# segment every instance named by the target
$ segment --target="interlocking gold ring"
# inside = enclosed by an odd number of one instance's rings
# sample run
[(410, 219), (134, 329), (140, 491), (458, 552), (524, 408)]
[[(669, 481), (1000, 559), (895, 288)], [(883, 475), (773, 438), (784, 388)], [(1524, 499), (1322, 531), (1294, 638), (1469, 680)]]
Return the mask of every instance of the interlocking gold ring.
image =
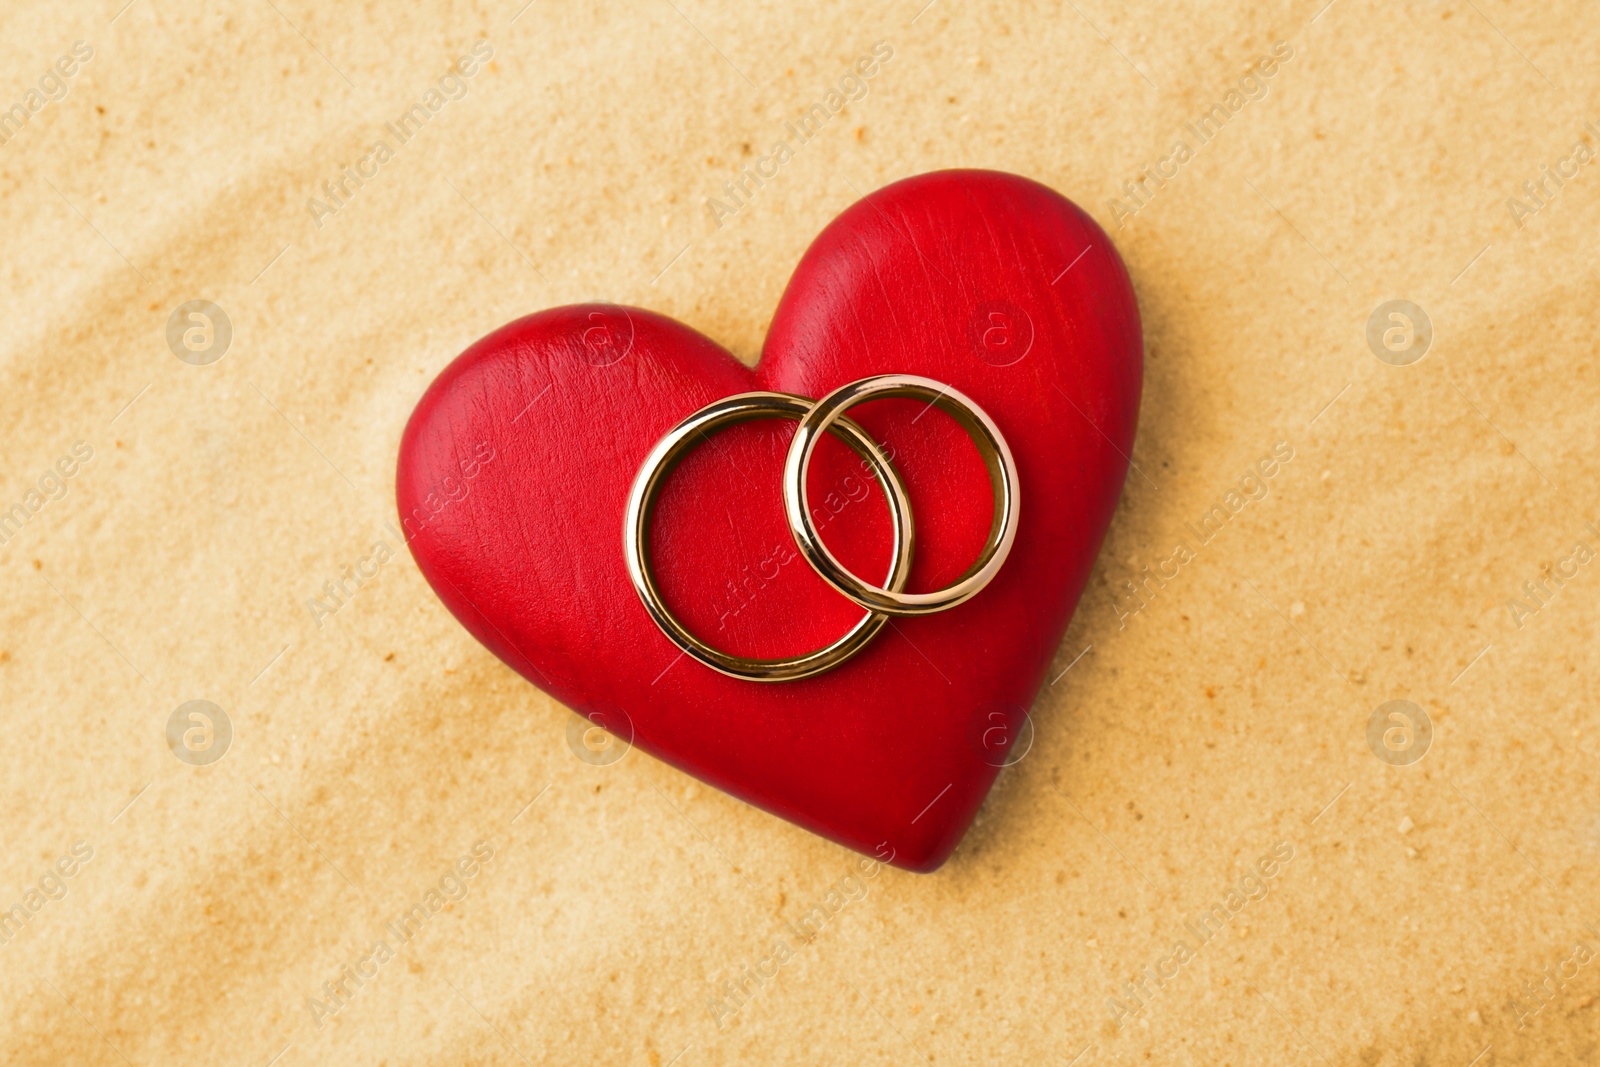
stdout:
[[(786, 517), (798, 548), (819, 575), (840, 593), (870, 611), (901, 616), (925, 615), (945, 610), (971, 599), (993, 579), (1012, 549), (1018, 526), (1019, 497), (1017, 468), (1006, 441), (990, 417), (971, 400), (953, 388), (931, 379), (912, 375), (878, 375), (847, 384), (822, 397), (801, 420), (787, 454), (783, 487)], [(983, 549), (968, 570), (946, 588), (926, 593), (903, 593), (898, 587), (875, 587), (859, 579), (841, 564), (822, 541), (810, 517), (806, 473), (820, 436), (841, 421), (846, 410), (865, 401), (898, 397), (924, 399), (953, 417), (969, 433), (988, 469), (993, 490), (993, 521)]]
[[(810, 398), (775, 392), (751, 392), (728, 397), (702, 408), (677, 425), (656, 444), (641, 466), (630, 491), (624, 526), (626, 564), (635, 589), (652, 619), (682, 651), (709, 667), (732, 677), (769, 682), (786, 681), (814, 676), (838, 666), (860, 651), (888, 621), (887, 614), (871, 611), (839, 639), (821, 649), (788, 658), (764, 660), (738, 656), (718, 650), (691, 634), (666, 605), (655, 579), (649, 544), (649, 528), (660, 489), (672, 468), (709, 433), (748, 420), (773, 417), (801, 420), (813, 410)], [(897, 471), (879, 445), (854, 421), (835, 417), (827, 427), (868, 463), (888, 497), (894, 542), (889, 568), (888, 590), (903, 590), (909, 573), (915, 537), (909, 499)]]

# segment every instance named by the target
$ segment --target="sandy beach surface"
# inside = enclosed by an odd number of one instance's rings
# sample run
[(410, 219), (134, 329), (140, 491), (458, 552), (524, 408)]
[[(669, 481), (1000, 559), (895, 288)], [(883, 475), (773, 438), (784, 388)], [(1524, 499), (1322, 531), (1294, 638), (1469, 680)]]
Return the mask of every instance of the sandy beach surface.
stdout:
[[(1113, 1), (798, 5), (691, 0), (315, 5), (298, 0), (12, 2), (0, 14), (0, 574), (0, 910), (0, 1063), (34, 1065), (278, 1064), (1329, 1064), (1452, 1067), (1593, 1062), (1600, 1053), (1600, 807), (1594, 701), (1600, 619), (1600, 378), (1593, 321), (1600, 296), (1600, 13), (1584, 3), (1209, 2), (1171, 11)], [(594, 751), (575, 718), (478, 646), (441, 606), (392, 529), (395, 449), (419, 393), (467, 343), (528, 311), (590, 299), (644, 306), (680, 319), (753, 362), (786, 279), (816, 232), (859, 196), (904, 176), (955, 165), (1016, 171), (1083, 204), (1118, 243), (1141, 301), (1147, 360), (1141, 423), (1123, 501), (1032, 718), (1033, 746), (999, 781), (963, 845), (937, 874), (858, 868), (856, 856), (635, 752)], [(785, 125), (836, 93), (847, 98), (803, 143)], [(755, 164), (774, 176), (737, 204), (723, 190)]]

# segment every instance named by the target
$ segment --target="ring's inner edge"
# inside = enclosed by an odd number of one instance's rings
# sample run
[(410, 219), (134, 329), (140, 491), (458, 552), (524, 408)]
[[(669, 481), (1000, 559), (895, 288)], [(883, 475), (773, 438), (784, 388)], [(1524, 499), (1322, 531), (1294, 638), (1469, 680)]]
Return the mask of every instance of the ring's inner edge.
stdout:
[[(802, 666), (810, 661), (849, 648), (852, 653), (880, 630), (889, 617), (870, 610), (837, 640), (811, 651), (777, 659), (754, 659), (716, 649), (697, 636), (672, 613), (657, 581), (649, 540), (659, 496), (670, 474), (697, 444), (708, 443), (710, 434), (747, 422), (768, 419), (789, 419), (798, 423), (812, 408), (809, 399), (786, 394), (760, 398), (761, 408), (730, 407), (672, 443), (647, 482), (640, 509), (640, 521), (630, 535), (637, 538), (636, 548), (641, 576), (654, 601), (646, 604), (652, 615), (662, 615), (672, 623), (667, 636), (688, 642), (694, 648), (686, 650), (714, 666), (771, 672)], [(902, 552), (904, 524), (910, 514), (900, 515), (899, 496), (889, 482), (892, 461), (879, 449), (877, 460), (846, 433), (833, 424), (845, 420), (836, 415), (822, 432), (831, 433), (873, 467), (873, 474), (887, 498), (892, 535), (889, 583), (901, 584), (909, 574), (911, 551)], [(852, 423), (866, 441), (874, 440), (861, 427)], [(670, 433), (681, 433), (682, 423)], [(794, 407), (778, 406), (787, 401)]]
[[(991, 485), (993, 505), (991, 526), (984, 547), (966, 571), (942, 588), (922, 593), (895, 593), (911, 604), (928, 602), (972, 577), (986, 567), (998, 552), (1001, 532), (1009, 518), (1005, 488), (1005, 477), (999, 444), (987, 426), (967, 407), (944, 391), (921, 385), (904, 385), (893, 388), (842, 397), (827, 404), (813, 437), (807, 444), (803, 455), (800, 484), (802, 505), (809, 516), (810, 504), (806, 475), (815, 448), (823, 433), (829, 432), (849, 408), (879, 400), (896, 399), (924, 399), (955, 419), (968, 434), (986, 467)], [(842, 564), (816, 533), (814, 539), (836, 574), (846, 575), (877, 595), (888, 597), (892, 590), (865, 582)]]

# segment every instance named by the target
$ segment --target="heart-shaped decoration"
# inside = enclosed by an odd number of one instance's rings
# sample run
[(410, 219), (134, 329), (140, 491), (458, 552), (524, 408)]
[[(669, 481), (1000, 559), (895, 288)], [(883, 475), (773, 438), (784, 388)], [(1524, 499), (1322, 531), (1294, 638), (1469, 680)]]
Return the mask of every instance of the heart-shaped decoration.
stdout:
[[(488, 649), (552, 696), (684, 771), (839, 843), (907, 869), (934, 870), (951, 854), (1026, 727), (1025, 714), (1042, 685), (1118, 499), (1132, 447), (1142, 379), (1142, 341), (1135, 295), (1115, 248), (1091, 218), (1051, 189), (1011, 174), (971, 170), (930, 173), (887, 186), (850, 207), (818, 236), (792, 276), (753, 371), (696, 331), (649, 311), (603, 304), (555, 308), (511, 323), (475, 343), (443, 371), (418, 404), (401, 441), (396, 492), (406, 537), (420, 568), (446, 606)], [(940, 615), (894, 619), (864, 651), (834, 671), (801, 681), (766, 684), (725, 677), (683, 655), (655, 626), (632, 588), (623, 555), (623, 509), (640, 463), (663, 433), (708, 402), (757, 388), (819, 397), (849, 381), (883, 372), (921, 375), (949, 384), (982, 406), (1007, 438), (1019, 472), (1020, 524), (1012, 554), (991, 584), (972, 600)], [(784, 520), (780, 474), (794, 423), (776, 420), (743, 424), (710, 437), (671, 474), (658, 503), (651, 544), (665, 598), (694, 632), (722, 649), (752, 656), (792, 655), (828, 644), (854, 624), (861, 611), (822, 582), (798, 553)], [(917, 525), (911, 591), (939, 588), (961, 574), (977, 554), (992, 521), (992, 489), (978, 453), (953, 419), (916, 401), (884, 400), (851, 413), (891, 454), (908, 487)], [(830, 549), (858, 575), (881, 584), (890, 553), (886, 502), (856, 456), (830, 438), (818, 450), (807, 481), (815, 520)]]

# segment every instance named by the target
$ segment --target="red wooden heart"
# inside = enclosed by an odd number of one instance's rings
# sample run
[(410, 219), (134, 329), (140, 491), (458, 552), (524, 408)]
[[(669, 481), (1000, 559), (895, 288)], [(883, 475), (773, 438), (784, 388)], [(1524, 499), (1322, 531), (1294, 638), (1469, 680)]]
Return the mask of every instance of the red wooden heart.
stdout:
[[(475, 343), (441, 373), (411, 415), (400, 449), (396, 496), (414, 557), (443, 602), (495, 655), (556, 698), (701, 780), (843, 844), (909, 869), (934, 870), (950, 855), (983, 800), (1045, 677), (1114, 509), (1132, 447), (1142, 376), (1142, 340), (1134, 292), (1110, 239), (1084, 212), (1049, 188), (1014, 175), (972, 170), (930, 173), (882, 188), (842, 213), (813, 243), (790, 280), (754, 371), (693, 330), (652, 312), (609, 305), (562, 306), (515, 321)], [(661, 434), (710, 400), (762, 388), (819, 397), (849, 380), (894, 371), (946, 381), (985, 408), (1008, 438), (1020, 475), (1020, 527), (1011, 557), (992, 584), (968, 603), (939, 615), (898, 619), (845, 666), (806, 681), (766, 684), (727, 678), (682, 655), (651, 622), (629, 582), (622, 551), (625, 498), (641, 461)], [(800, 559), (782, 518), (780, 471), (793, 423), (773, 421), (741, 425), (710, 438), (673, 473), (661, 497), (651, 544), (667, 599), (696, 633), (729, 650), (762, 657), (795, 653), (830, 642), (860, 615)], [(911, 589), (933, 589), (955, 579), (975, 556), (991, 523), (991, 488), (976, 451), (953, 420), (916, 402), (891, 399), (851, 412), (891, 452), (914, 502), (917, 542)], [(825, 440), (807, 483), (825, 540), (859, 575), (881, 583), (888, 559), (887, 506), (850, 452)]]

